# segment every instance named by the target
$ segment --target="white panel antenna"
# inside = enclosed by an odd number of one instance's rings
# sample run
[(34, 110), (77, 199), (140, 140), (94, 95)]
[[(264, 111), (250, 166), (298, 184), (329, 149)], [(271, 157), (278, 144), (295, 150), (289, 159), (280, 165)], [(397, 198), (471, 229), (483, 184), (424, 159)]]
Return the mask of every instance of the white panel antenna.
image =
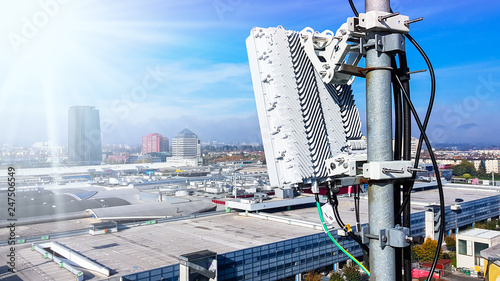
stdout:
[(338, 176), (349, 175), (348, 166), (340, 172), (333, 162), (346, 163), (343, 159), (353, 154), (366, 153), (366, 142), (362, 137), (359, 113), (355, 105), (350, 85), (325, 84), (321, 74), (316, 70), (301, 41), (305, 38), (298, 31), (288, 31), (281, 27), (275, 28), (254, 28), (246, 41), (261, 131), (271, 185), (277, 187), (304, 186), (316, 182), (320, 183), (333, 174)]

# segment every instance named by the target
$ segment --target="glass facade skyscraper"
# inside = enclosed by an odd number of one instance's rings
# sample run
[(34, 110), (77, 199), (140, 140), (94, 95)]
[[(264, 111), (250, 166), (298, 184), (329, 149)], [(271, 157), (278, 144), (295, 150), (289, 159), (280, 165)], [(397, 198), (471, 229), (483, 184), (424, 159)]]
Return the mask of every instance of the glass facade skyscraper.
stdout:
[(102, 161), (102, 155), (101, 136), (99, 111), (92, 106), (74, 106), (69, 108), (68, 131), (68, 163), (79, 165), (99, 165)]

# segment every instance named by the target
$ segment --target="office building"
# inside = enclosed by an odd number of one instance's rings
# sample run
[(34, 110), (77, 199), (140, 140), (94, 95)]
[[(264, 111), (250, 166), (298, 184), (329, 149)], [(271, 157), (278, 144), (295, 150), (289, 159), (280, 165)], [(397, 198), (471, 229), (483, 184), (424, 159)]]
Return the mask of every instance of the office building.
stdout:
[(197, 159), (201, 157), (201, 150), (200, 141), (195, 133), (186, 128), (180, 132), (177, 136), (172, 139), (172, 156), (182, 158), (195, 158)]
[(74, 106), (69, 108), (68, 131), (68, 163), (79, 165), (99, 165), (102, 161), (102, 157), (101, 136), (99, 111), (92, 106)]
[(153, 152), (168, 152), (169, 150), (169, 140), (167, 137), (163, 137), (161, 134), (157, 133), (153, 133), (142, 137), (142, 154), (144, 155)]

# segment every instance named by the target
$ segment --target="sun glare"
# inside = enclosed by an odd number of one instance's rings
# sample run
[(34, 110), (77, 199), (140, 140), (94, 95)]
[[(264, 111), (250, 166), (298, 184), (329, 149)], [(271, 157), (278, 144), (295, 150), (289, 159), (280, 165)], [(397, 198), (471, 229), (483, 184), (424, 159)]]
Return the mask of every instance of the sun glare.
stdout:
[[(133, 54), (137, 38), (142, 44), (156, 40), (155, 30), (144, 26), (134, 28), (134, 22), (120, 17), (120, 10), (116, 10), (116, 5), (93, 1), (84, 3), (73, 1), (52, 0), (26, 4), (23, 0), (10, 5), (9, 9), (2, 11), (2, 30), (7, 36), (0, 46), (2, 54), (10, 54), (4, 58), (8, 65), (7, 69), (0, 70), (5, 73), (0, 92), (0, 96), (4, 102), (0, 106), (1, 117), (9, 117), (10, 122), (7, 126), (13, 138), (22, 139), (24, 133), (19, 131), (21, 127), (28, 131), (38, 131), (41, 137), (55, 142), (65, 137), (67, 113), (68, 107), (73, 105), (106, 104), (112, 96), (113, 86), (116, 93), (129, 78), (127, 71), (135, 67)], [(111, 19), (104, 17), (109, 10), (115, 11)], [(140, 52), (135, 52), (136, 56), (140, 58)]]

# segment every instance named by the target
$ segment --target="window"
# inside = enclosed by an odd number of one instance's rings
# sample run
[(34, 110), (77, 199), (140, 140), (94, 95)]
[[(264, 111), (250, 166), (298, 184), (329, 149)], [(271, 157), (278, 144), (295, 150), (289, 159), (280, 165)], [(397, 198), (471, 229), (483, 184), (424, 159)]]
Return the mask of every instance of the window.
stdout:
[(482, 266), (484, 265), (480, 255), (480, 251), (481, 251), (488, 248), (489, 247), (488, 244), (478, 242), (474, 242), (474, 251), (475, 261), (475, 265), (479, 265)]
[(459, 239), (458, 243), (459, 249), (459, 254), (466, 255), (472, 255), (471, 242), (469, 241)]

